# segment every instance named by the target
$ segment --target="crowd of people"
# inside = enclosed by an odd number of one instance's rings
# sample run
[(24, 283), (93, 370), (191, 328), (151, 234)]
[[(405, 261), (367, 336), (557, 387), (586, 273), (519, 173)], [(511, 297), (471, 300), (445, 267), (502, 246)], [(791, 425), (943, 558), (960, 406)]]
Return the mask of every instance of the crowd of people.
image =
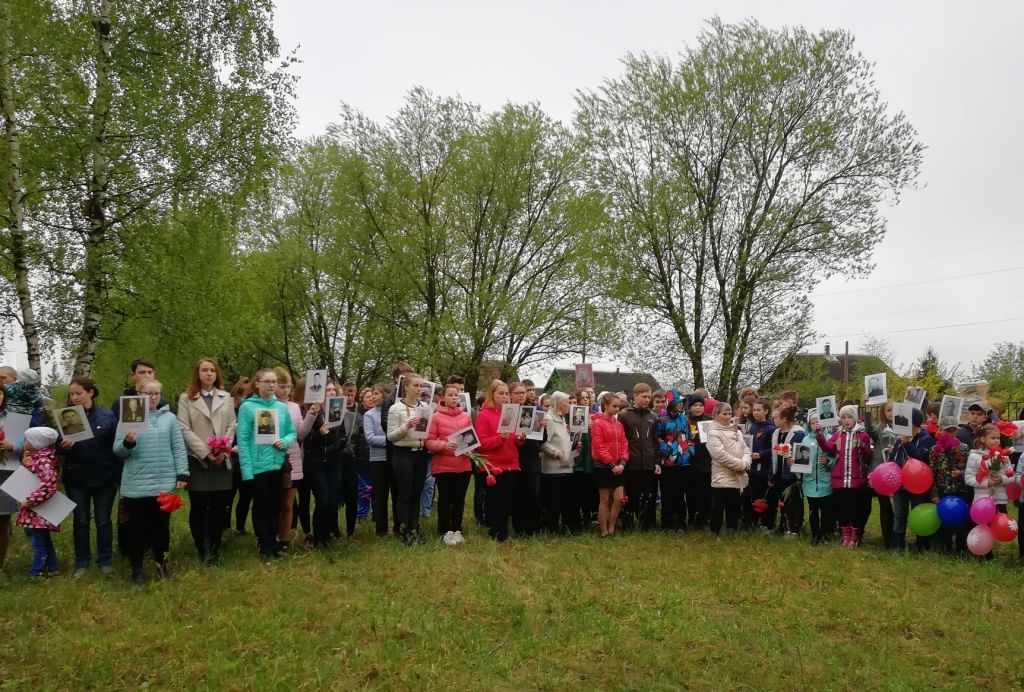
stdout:
[[(448, 377), (429, 401), (423, 401), (423, 378), (404, 363), (394, 365), (391, 382), (358, 389), (354, 383), (323, 382), (324, 403), (303, 404), (304, 378), (294, 382), (287, 368), (265, 368), (227, 388), (216, 360), (202, 358), (172, 412), (152, 362), (140, 358), (130, 365), (134, 384), (121, 393), (148, 401), (145, 429), (119, 424), (122, 407), (100, 407), (97, 384), (82, 376), (69, 381), (67, 406), (81, 407), (92, 434), (85, 440), (47, 419), (37, 373), (0, 367), (0, 430), (13, 412), (32, 419), (22, 439), (4, 436), (0, 484), (21, 465), (36, 477), (39, 486), (20, 503), (0, 491), (0, 567), (5, 559), (13, 524), (24, 529), (32, 545), (31, 576), (50, 576), (59, 570), (51, 533), (60, 529), (37, 510), (62, 487), (73, 502), (74, 578), (86, 575), (94, 560), (103, 573), (113, 572), (115, 534), (136, 583), (146, 583), (146, 554), (152, 555), (157, 577), (167, 578), (171, 515), (187, 490), (189, 527), (199, 561), (211, 567), (219, 565), (224, 534), (246, 535), (249, 515), (259, 557), (270, 563), (292, 548), (297, 533), (308, 549), (328, 549), (368, 519), (378, 537), (396, 536), (410, 547), (427, 541), (419, 520), (436, 512), (436, 537), (448, 546), (463, 543), (467, 498), (474, 518), (496, 542), (539, 534), (572, 535), (595, 529), (603, 538), (621, 531), (712, 532), (757, 531), (792, 538), (804, 535), (805, 513), (812, 545), (838, 541), (846, 549), (860, 546), (875, 502), (885, 548), (902, 553), (907, 547), (908, 517), (913, 507), (951, 495), (967, 501), (990, 496), (1004, 514), (1024, 476), (1024, 461), (1007, 452), (1005, 473), (979, 474), (969, 450), (1010, 447), (996, 413), (982, 402), (971, 405), (966, 424), (937, 427), (938, 405), (926, 402), (913, 410), (912, 436), (893, 433), (892, 402), (867, 410), (845, 401), (834, 429), (823, 427), (820, 412), (799, 410), (796, 392), (783, 392), (771, 401), (747, 387), (733, 404), (712, 399), (707, 392), (654, 391), (641, 382), (630, 393), (582, 391), (540, 394), (532, 382), (493, 381), (469, 411), (462, 377)], [(890, 497), (873, 491), (869, 476), (883, 462), (902, 466), (911, 458), (931, 467), (933, 486), (918, 495), (902, 488)], [(537, 436), (500, 431), (502, 407), (508, 402), (542, 410)], [(916, 549), (964, 554), (971, 522), (916, 539)], [(579, 433), (569, 416), (573, 406), (591, 407), (589, 428)], [(325, 411), (325, 402), (344, 395), (349, 416)], [(470, 427), (477, 445), (463, 453), (458, 434)]]

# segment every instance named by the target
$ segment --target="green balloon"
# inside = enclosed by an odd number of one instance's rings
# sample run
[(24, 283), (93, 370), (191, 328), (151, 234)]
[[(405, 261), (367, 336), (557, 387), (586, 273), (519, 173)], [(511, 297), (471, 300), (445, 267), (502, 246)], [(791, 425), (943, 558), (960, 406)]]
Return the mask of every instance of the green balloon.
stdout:
[(926, 537), (935, 534), (941, 526), (941, 521), (938, 515), (937, 508), (934, 503), (929, 502), (915, 507), (910, 512), (908, 524), (912, 532), (918, 536)]

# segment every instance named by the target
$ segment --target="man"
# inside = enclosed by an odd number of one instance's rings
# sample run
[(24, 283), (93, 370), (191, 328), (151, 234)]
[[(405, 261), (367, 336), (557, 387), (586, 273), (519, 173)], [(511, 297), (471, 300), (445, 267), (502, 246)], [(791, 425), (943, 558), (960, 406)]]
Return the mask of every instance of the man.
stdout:
[(357, 387), (355, 383), (351, 381), (346, 381), (341, 388), (341, 394), (347, 398), (348, 408), (354, 410), (356, 405), (357, 391)]
[(821, 420), (834, 419), (832, 400), (831, 398), (826, 398), (821, 403), (820, 412), (819, 412)]
[(310, 391), (317, 393), (321, 392), (323, 388), (321, 380), (321, 374), (315, 371), (312, 377), (312, 382), (310, 386)]
[(61, 423), (62, 433), (65, 437), (78, 434), (84, 432), (84, 426), (80, 416), (75, 410), (67, 409), (61, 412)]
[(989, 412), (986, 408), (986, 404), (980, 401), (976, 401), (968, 407), (968, 421), (965, 425), (960, 425), (956, 436), (959, 441), (967, 445), (969, 449), (973, 449), (976, 436), (981, 427), (988, 422)]
[(269, 435), (275, 433), (273, 422), (273, 418), (269, 412), (265, 410), (261, 410), (258, 414), (257, 423), (257, 433), (261, 435)]
[(651, 387), (645, 383), (637, 383), (634, 388), (634, 405), (618, 414), (618, 419), (624, 428), (629, 447), (629, 455), (624, 476), (625, 493), (629, 500), (626, 508), (626, 518), (633, 528), (643, 531), (651, 531), (655, 525), (657, 486), (657, 476), (661, 467), (657, 465), (658, 455), (658, 444), (656, 434), (657, 416), (650, 408), (652, 393)]
[(17, 372), (15, 368), (10, 366), (5, 365), (0, 367), (0, 386), (4, 386), (8, 384), (13, 384), (17, 379)]
[(143, 421), (144, 417), (144, 412), (140, 400), (133, 398), (124, 400), (124, 411), (123, 420), (127, 423), (138, 423)]
[(536, 406), (537, 400), (535, 383), (530, 379), (524, 379), (522, 382), (526, 389), (526, 394), (524, 402), (524, 405)]
[(884, 392), (882, 386), (881, 378), (877, 376), (871, 376), (869, 379), (869, 388), (868, 397), (882, 396)]
[[(134, 384), (124, 389), (122, 396), (138, 396), (138, 388), (145, 382), (149, 380), (155, 379), (155, 365), (149, 360), (144, 358), (140, 358), (132, 361), (130, 365), (131, 369), (130, 374), (130, 378)], [(113, 413), (120, 422), (121, 416), (121, 412), (119, 402), (116, 402), (112, 408)], [(161, 396), (158, 406), (158, 408), (169, 405), (169, 403)]]

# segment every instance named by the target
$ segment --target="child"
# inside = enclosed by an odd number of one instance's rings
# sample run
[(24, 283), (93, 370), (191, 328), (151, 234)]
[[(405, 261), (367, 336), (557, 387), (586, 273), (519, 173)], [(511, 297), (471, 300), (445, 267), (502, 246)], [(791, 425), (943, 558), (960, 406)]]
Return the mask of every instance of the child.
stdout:
[(463, 543), (462, 524), (465, 500), (472, 471), (470, 455), (454, 456), (456, 444), (448, 440), (454, 433), (471, 425), (469, 414), (463, 411), (459, 403), (459, 388), (452, 383), (444, 386), (443, 403), (432, 416), (425, 445), (431, 453), (431, 466), (438, 492), (438, 512), (437, 531), (446, 545), (457, 545)]
[(620, 405), (620, 399), (614, 394), (606, 391), (600, 399), (602, 413), (592, 419), (591, 429), (592, 456), (594, 463), (594, 473), (599, 492), (598, 521), (602, 537), (613, 535), (624, 496), (623, 487), (623, 472), (629, 457), (628, 446), (623, 426), (616, 418)]
[[(896, 463), (902, 468), (908, 459), (913, 458), (928, 464), (930, 459), (930, 453), (935, 441), (927, 431), (923, 429), (924, 415), (918, 408), (912, 411), (912, 437), (900, 436), (895, 443), (887, 459)], [(927, 494), (912, 494), (907, 490), (902, 488), (891, 497), (893, 512), (893, 532), (892, 536), (893, 550), (898, 553), (903, 552), (906, 547), (906, 531), (911, 508), (930, 500)], [(929, 537), (918, 536), (915, 545), (918, 550), (927, 550), (930, 545)]]
[[(815, 420), (811, 427), (817, 434), (817, 443), (822, 451), (835, 457), (831, 472), (835, 514), (842, 533), (842, 547), (853, 548), (859, 546), (870, 509), (870, 496), (867, 485), (867, 470), (870, 464), (872, 453), (870, 438), (857, 421), (857, 408), (851, 404), (840, 408), (840, 429), (827, 439), (821, 432), (820, 422)], [(827, 463), (823, 458), (819, 463)]]
[[(1008, 502), (1006, 484), (1013, 481), (1013, 477), (1006, 476), (1006, 472), (1012, 468), (1008, 457), (1002, 457), (998, 470), (982, 469), (983, 464), (987, 467), (989, 463), (984, 457), (991, 449), (1000, 447), (1000, 434), (996, 425), (986, 424), (981, 427), (976, 434), (974, 448), (969, 455), (965, 472), (967, 485), (974, 488), (973, 501), (983, 497), (991, 496), (996, 503), (997, 511), (1006, 515)], [(988, 560), (993, 559), (990, 551), (984, 558)]]
[(57, 464), (54, 446), (58, 438), (58, 433), (51, 428), (39, 427), (31, 427), (24, 433), (24, 444), (25, 454), (22, 465), (34, 474), (41, 482), (41, 486), (28, 495), (19, 512), (16, 524), (23, 527), (32, 544), (33, 556), (30, 577), (47, 577), (57, 573), (57, 558), (51, 534), (59, 529), (34, 512), (32, 508), (51, 498), (57, 491)]
[[(873, 446), (873, 454), (870, 470), (872, 471), (887, 460), (898, 438), (891, 430), (894, 401), (890, 400), (883, 405), (879, 407), (879, 421), (874, 422), (869, 411), (865, 415), (865, 428), (871, 438)], [(894, 549), (893, 531), (894, 515), (891, 497), (871, 493), (877, 496), (879, 507), (879, 520), (884, 546), (888, 550)]]
[(673, 390), (667, 394), (668, 407), (664, 416), (659, 417), (657, 432), (659, 447), (660, 483), (662, 506), (661, 518), (663, 531), (686, 532), (687, 520), (685, 492), (690, 469), (690, 460), (693, 452), (687, 419), (683, 409), (683, 398), (680, 392)]
[(802, 443), (808, 446), (810, 451), (809, 455), (812, 471), (801, 475), (802, 489), (809, 508), (809, 522), (812, 535), (812, 545), (819, 545), (830, 540), (833, 532), (834, 522), (831, 499), (832, 490), (831, 481), (831, 467), (834, 459), (826, 455), (819, 455), (819, 449), (814, 436), (810, 434), (813, 424), (818, 422), (820, 416), (815, 408), (808, 411), (808, 426)]
[(29, 368), (17, 372), (17, 381), (4, 386), (6, 398), (6, 409), (11, 412), (33, 416), (32, 424), (36, 425), (41, 422), (40, 411), (43, 401), (40, 384), (40, 377), (35, 370)]
[[(774, 511), (779, 505), (783, 505), (779, 523), (776, 533), (793, 539), (801, 532), (803, 521), (803, 500), (800, 492), (802, 485), (796, 475), (791, 469), (794, 459), (793, 446), (804, 440), (804, 431), (795, 425), (796, 407), (787, 404), (778, 408), (774, 414), (774, 429), (769, 438), (769, 467), (767, 500), (768, 505), (766, 526), (770, 529), (774, 524)], [(789, 453), (782, 453), (775, 451), (777, 446), (788, 445)]]
[[(766, 399), (756, 399), (752, 405), (752, 422), (749, 428), (749, 433), (752, 438), (752, 465), (749, 476), (749, 485), (743, 505), (744, 521), (744, 528), (752, 530), (760, 520), (764, 532), (769, 534), (775, 525), (776, 505), (778, 501), (778, 491), (774, 489), (775, 497), (774, 502), (769, 497), (769, 506), (767, 511), (759, 517), (753, 508), (753, 502), (764, 497), (772, 485), (771, 474), (773, 435), (775, 428), (774, 422), (768, 419), (770, 404)], [(790, 473), (790, 481), (794, 477)]]
[(701, 437), (698, 423), (705, 421), (711, 421), (710, 417), (705, 415), (705, 398), (697, 393), (687, 396), (687, 419), (692, 450), (690, 475), (686, 487), (686, 501), (690, 527), (699, 530), (705, 528), (710, 508), (711, 480), (711, 458), (706, 445), (706, 441)]
[[(936, 442), (929, 453), (929, 461), (934, 480), (930, 495), (931, 502), (938, 502), (941, 496), (953, 495), (959, 497), (970, 505), (974, 493), (966, 484), (966, 462), (969, 456), (969, 446), (958, 439), (957, 433), (959, 429), (955, 424), (939, 432)], [(951, 527), (944, 524), (940, 528), (936, 538), (938, 548), (944, 552), (960, 555), (965, 553), (967, 535), (973, 526), (972, 522), (968, 521), (957, 527)]]
[(663, 390), (655, 390), (652, 398), (653, 402), (652, 407), (656, 414), (659, 418), (666, 415), (668, 406), (667, 393)]
[(728, 403), (718, 402), (713, 410), (713, 420), (708, 430), (707, 446), (711, 460), (711, 489), (710, 528), (717, 538), (720, 533), (724, 512), (727, 529), (734, 530), (738, 529), (741, 512), (741, 494), (748, 481), (747, 471), (752, 467), (750, 453), (743, 440), (742, 434), (732, 421), (732, 408)]

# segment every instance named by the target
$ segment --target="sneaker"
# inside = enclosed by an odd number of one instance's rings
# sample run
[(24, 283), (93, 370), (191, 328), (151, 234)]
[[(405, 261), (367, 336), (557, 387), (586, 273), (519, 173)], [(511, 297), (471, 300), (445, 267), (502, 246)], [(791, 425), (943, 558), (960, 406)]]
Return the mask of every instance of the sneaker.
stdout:
[(794, 539), (798, 537), (798, 536), (799, 535), (794, 532), (786, 532), (784, 536), (785, 539)]
[(138, 570), (139, 571), (133, 571), (132, 578), (132, 583), (137, 586), (143, 586), (146, 584), (146, 580), (142, 571)]
[(773, 533), (773, 530), (770, 528), (765, 526), (761, 526), (760, 530), (763, 535), (769, 535)]
[(455, 545), (454, 538), (454, 532), (449, 531), (444, 534), (442, 538), (442, 542), (446, 545)]
[(303, 541), (304, 547), (313, 547), (315, 542), (313, 534), (305, 534)]
[(465, 543), (465, 539), (461, 531), (454, 531), (453, 534), (453, 544), (457, 545)]
[(243, 528), (244, 529), (235, 529), (234, 531), (234, 535), (237, 536), (242, 536), (247, 535), (248, 532)]
[(84, 577), (87, 573), (87, 567), (77, 567), (72, 574), (72, 578), (77, 579)]
[(114, 568), (110, 565), (101, 565), (99, 569), (101, 573), (105, 576), (109, 576), (113, 574)]

